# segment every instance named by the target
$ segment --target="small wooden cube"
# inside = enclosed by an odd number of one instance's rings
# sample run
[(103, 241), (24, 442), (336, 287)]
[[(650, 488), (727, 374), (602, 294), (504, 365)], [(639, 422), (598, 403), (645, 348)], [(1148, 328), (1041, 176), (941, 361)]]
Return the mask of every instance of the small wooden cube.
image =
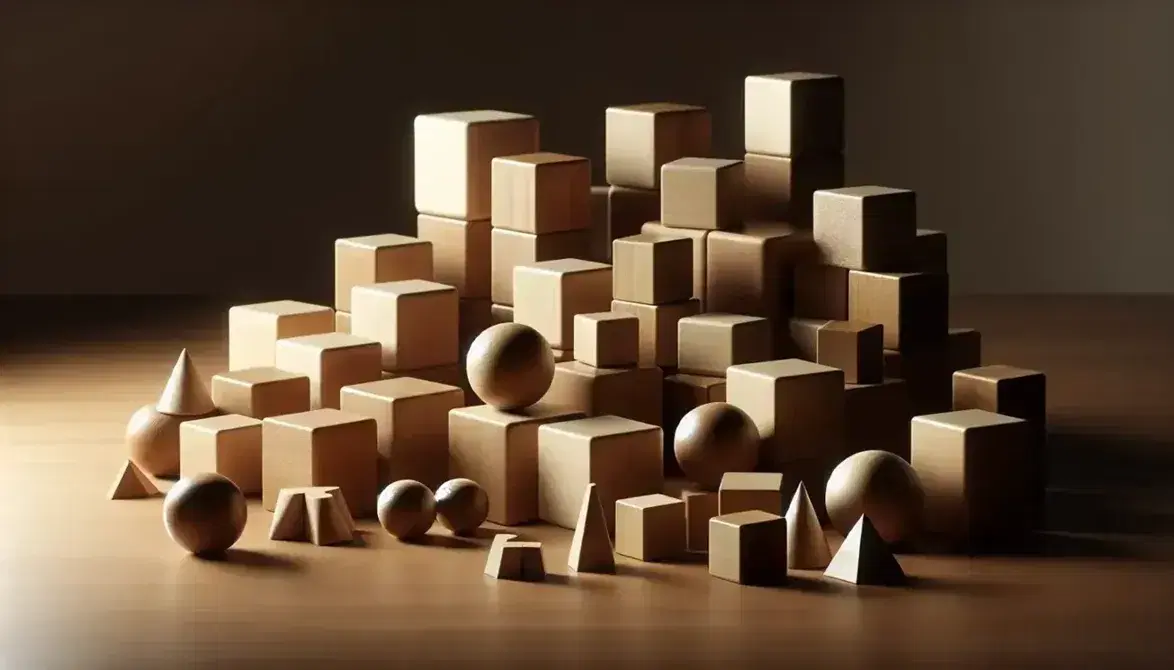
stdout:
[(590, 214), (591, 163), (587, 158), (548, 152), (539, 152), (493, 158), (492, 164), (492, 223), (494, 227), (536, 234), (541, 234), (589, 228)]
[(362, 285), (414, 279), (430, 280), (434, 278), (434, 249), (431, 241), (397, 234), (382, 234), (369, 236), (337, 239), (334, 246), (335, 266), (335, 307), (340, 311), (353, 312), (351, 304), (353, 287)]
[(272, 416), (308, 411), (310, 407), (310, 381), (307, 375), (288, 372), (272, 367), (264, 367), (229, 371), (212, 376), (211, 393), (213, 402), (221, 412), (260, 419)]
[(520, 411), (505, 412), (486, 405), (450, 409), (448, 422), (450, 476), (467, 478), (477, 482), (485, 489), (489, 499), (488, 521), (499, 525), (517, 525), (538, 520), (538, 430), (540, 425), (581, 418), (582, 414), (539, 404)]
[(381, 379), (381, 347), (379, 342), (359, 336), (340, 333), (317, 334), (278, 340), (276, 356), (276, 367), (287, 372), (304, 375), (310, 380), (310, 406), (312, 410), (324, 408), (338, 409), (341, 389), (345, 386)]
[(539, 120), (529, 115), (493, 110), (469, 110), (417, 116), (414, 121), (414, 204), (417, 212), (469, 221), (491, 219), (491, 160), (496, 157), (533, 153), (539, 150)]
[(880, 271), (901, 271), (911, 260), (917, 230), (916, 195), (914, 191), (880, 186), (855, 186), (842, 188), (816, 191), (813, 196), (812, 231), (824, 263), (856, 270)]
[(707, 552), (709, 545), (709, 521), (719, 513), (719, 492), (691, 489), (684, 489), (682, 493), (682, 499), (685, 505), (686, 515), (686, 540), (687, 550), (693, 552)]
[(677, 372), (705, 376), (724, 377), (729, 366), (745, 363), (760, 362), (771, 358), (773, 347), (771, 325), (766, 318), (731, 314), (707, 313), (680, 319), (678, 323), (678, 357)]
[(272, 367), (275, 363), (276, 342), (281, 339), (299, 336), (334, 332), (334, 310), (329, 307), (290, 300), (235, 306), (228, 311), (229, 368), (234, 370), (256, 367)]
[[(616, 501), (624, 498), (661, 492), (664, 484), (662, 456), (662, 432), (659, 426), (616, 416), (603, 415), (543, 425), (538, 430), (538, 507), (541, 520), (566, 528), (575, 528), (582, 501), (582, 493), (589, 484), (594, 484), (610, 530), (616, 530)], [(682, 513), (682, 536), (685, 526)]]
[(798, 157), (787, 157), (748, 153), (744, 157), (746, 204), (746, 216), (751, 219), (785, 221), (799, 227), (809, 228), (812, 224), (812, 203), (814, 192), (818, 190), (841, 188), (845, 186), (845, 166), (843, 154), (835, 153)]
[(817, 363), (843, 370), (846, 384), (875, 384), (883, 381), (883, 327), (878, 324), (855, 321), (832, 321), (817, 329)]
[(377, 497), (377, 426), (374, 419), (335, 409), (316, 409), (308, 412), (265, 418), (262, 426), (263, 444), (262, 461), (263, 509), (274, 511), (279, 492), (282, 488), (338, 486), (355, 519), (374, 516)]
[(845, 388), (845, 410), (846, 449), (845, 456), (868, 450), (879, 450), (897, 454), (907, 461), (910, 457), (909, 448), (909, 420), (913, 414), (912, 407), (906, 382), (900, 379), (884, 379), (881, 383), (860, 384), (846, 383)]
[(908, 269), (917, 272), (948, 274), (948, 242), (946, 233), (941, 231), (926, 229), (917, 229), (912, 254), (913, 258)]
[(703, 311), (705, 306), (706, 274), (706, 246), (709, 230), (670, 228), (657, 221), (649, 221), (642, 226), (637, 233), (647, 235), (656, 235), (672, 237), (684, 237), (689, 239), (693, 246), (693, 293), (692, 297), (700, 301)]
[(643, 225), (648, 222), (661, 220), (660, 190), (636, 189), (610, 185), (608, 196), (608, 247), (606, 252), (609, 262), (612, 258), (613, 244), (614, 240), (640, 234)]
[(637, 365), (639, 357), (639, 319), (633, 315), (616, 312), (597, 312), (574, 315), (574, 359), (591, 366), (603, 368), (614, 367), (627, 367)]
[[(417, 217), (417, 234), (420, 240), (430, 242), (432, 254), (432, 277), (403, 277), (399, 279), (429, 279), (453, 287), (463, 299), (489, 298), (491, 282), (491, 224), (489, 220), (469, 221), (422, 214)], [(362, 283), (383, 283), (374, 281)]]
[(712, 231), (707, 242), (707, 274), (706, 307), (707, 311), (758, 316), (780, 323), (790, 316), (790, 298), (792, 291), (794, 266), (807, 261), (815, 254), (811, 233), (782, 223), (746, 223), (740, 231)]
[(709, 572), (712, 576), (739, 584), (767, 586), (784, 584), (787, 580), (787, 523), (783, 516), (756, 510), (714, 516), (709, 522)]
[(614, 299), (650, 305), (671, 303), (689, 299), (692, 295), (693, 270), (692, 266), (693, 246), (690, 240), (679, 237), (658, 236), (642, 234), (615, 240), (613, 244), (614, 286)]
[(556, 363), (551, 385), (542, 402), (571, 411), (577, 411), (589, 416), (602, 415), (614, 415), (652, 424), (658, 424), (662, 413), (662, 371), (656, 367), (622, 367), (606, 368), (596, 367), (574, 360)]
[(349, 312), (335, 311), (335, 332), (349, 334), (351, 330), (351, 316)]
[(843, 77), (828, 74), (797, 72), (747, 76), (744, 85), (744, 129), (745, 151), (749, 153), (783, 156), (841, 154), (844, 147), (845, 90)]
[(848, 269), (834, 266), (817, 264), (800, 264), (794, 268), (794, 315), (798, 317), (831, 320), (848, 320)]
[(940, 274), (910, 273), (890, 274), (852, 270), (849, 274), (849, 320), (873, 323), (883, 326), (884, 349), (906, 350), (944, 344), (949, 328), (949, 289), (948, 276)]
[(612, 266), (575, 258), (566, 258), (517, 266), (514, 270), (514, 322), (532, 327), (545, 337), (553, 349), (574, 350), (574, 319), (576, 314), (600, 312), (609, 310), (612, 290)]
[(750, 510), (758, 510), (782, 516), (789, 501), (784, 499), (784, 477), (782, 473), (768, 472), (728, 472), (722, 478), (719, 488), (719, 514), (723, 515)]
[(779, 351), (781, 355), (798, 358), (816, 363), (818, 355), (818, 335), (820, 329), (831, 322), (830, 320), (793, 317), (787, 321), (787, 342), (780, 346)]
[(491, 297), (495, 305), (514, 306), (514, 269), (521, 265), (529, 265), (540, 262), (568, 258), (576, 258), (583, 254), (588, 242), (587, 230), (565, 231), (538, 235), (499, 228), (493, 228), (491, 235)]
[(589, 196), (590, 219), (589, 230), (589, 246), (590, 252), (587, 259), (599, 262), (610, 262), (611, 244), (612, 239), (609, 235), (608, 210), (608, 202), (610, 187), (594, 185), (590, 187)]
[(686, 157), (664, 164), (661, 169), (661, 222), (668, 227), (706, 230), (733, 229), (742, 223), (745, 179), (743, 161), (728, 159)]
[(514, 310), (512, 306), (506, 305), (492, 304), (490, 310), (492, 324), (507, 323), (513, 322), (514, 314)]
[(646, 562), (670, 560), (682, 556), (687, 549), (686, 505), (685, 501), (660, 493), (620, 499), (615, 504), (615, 550), (618, 554)]
[(392, 371), (426, 368), (455, 364), (459, 359), (459, 295), (452, 286), (422, 280), (401, 281), (358, 286), (353, 291), (352, 334), (378, 341), (381, 346), (381, 369)]
[(695, 299), (689, 299), (678, 302), (654, 305), (617, 300), (611, 301), (611, 311), (634, 315), (640, 320), (640, 365), (672, 368), (677, 364), (678, 354), (678, 322), (683, 318), (699, 314), (701, 309), (699, 301)]
[(666, 474), (681, 474), (675, 455), (673, 442), (676, 429), (682, 418), (690, 411), (703, 404), (725, 401), (725, 378), (680, 374), (674, 374), (665, 377), (663, 382), (662, 419), (661, 425), (665, 433), (665, 459)]
[(233, 481), (245, 495), (259, 494), (262, 490), (262, 422), (254, 418), (233, 414), (227, 414), (183, 422), (180, 426), (180, 476), (187, 477), (209, 472), (219, 474)]
[(705, 157), (711, 154), (711, 116), (705, 108), (692, 105), (672, 103), (644, 103), (634, 105), (610, 107), (605, 112), (605, 151), (606, 179), (609, 185), (650, 190), (660, 188), (660, 169), (662, 165), (687, 156)]

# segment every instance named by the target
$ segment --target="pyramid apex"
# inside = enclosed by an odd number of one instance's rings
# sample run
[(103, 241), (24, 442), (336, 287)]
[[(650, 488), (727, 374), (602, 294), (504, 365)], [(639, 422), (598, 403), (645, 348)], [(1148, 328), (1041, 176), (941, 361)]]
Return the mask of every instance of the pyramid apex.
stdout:
[(203, 416), (216, 410), (207, 388), (200, 376), (186, 348), (181, 351), (155, 408), (161, 413), (176, 416)]
[(108, 494), (108, 498), (113, 500), (138, 499), (152, 497), (161, 493), (156, 485), (133, 461), (126, 460)]
[(893, 586), (903, 584), (906, 580), (905, 573), (896, 559), (867, 516), (861, 516), (848, 534), (824, 573), (827, 577), (859, 585)]

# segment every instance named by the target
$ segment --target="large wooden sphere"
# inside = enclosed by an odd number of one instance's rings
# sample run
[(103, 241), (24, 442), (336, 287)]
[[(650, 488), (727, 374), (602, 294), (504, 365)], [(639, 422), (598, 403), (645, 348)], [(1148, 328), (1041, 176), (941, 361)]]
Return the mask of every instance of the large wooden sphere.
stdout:
[(698, 406), (686, 414), (677, 426), (674, 436), (674, 453), (683, 473), (692, 481), (705, 488), (716, 489), (727, 472), (739, 472), (752, 471), (757, 464), (761, 438), (756, 426), (748, 415), (736, 406), (723, 402), (715, 402)]
[(126, 441), (130, 460), (145, 472), (157, 477), (171, 477), (179, 474), (180, 451), (179, 444), (180, 424), (191, 418), (170, 415), (159, 412), (153, 404), (141, 407), (134, 413), (129, 421), (126, 432)]
[(225, 552), (240, 538), (247, 520), (247, 506), (245, 497), (235, 483), (223, 476), (211, 472), (181, 479), (170, 489), (163, 503), (163, 518), (168, 533), (174, 541), (192, 554), (201, 555), (213, 555)]
[(433, 492), (423, 483), (413, 480), (399, 480), (388, 485), (380, 494), (377, 501), (377, 516), (382, 527), (390, 534), (401, 540), (409, 540), (417, 538), (427, 533), (436, 519), (436, 502)]
[(447, 481), (436, 490), (435, 495), (437, 515), (443, 525), (457, 535), (466, 535), (478, 529), (488, 516), (489, 500), (486, 491), (477, 483), (468, 479), (458, 478)]
[(920, 527), (924, 505), (924, 493), (918, 477), (910, 464), (898, 455), (882, 450), (870, 450), (857, 453), (842, 461), (833, 471), (827, 483), (825, 501), (830, 521), (839, 532), (846, 534), (862, 515), (867, 515), (880, 536), (887, 542), (895, 543), (910, 539)]
[(505, 411), (515, 410), (527, 407), (539, 401), (550, 387), (554, 373), (554, 357), (549, 343), (539, 332), (528, 326), (515, 323), (505, 323), (492, 326), (477, 336), (470, 347), (467, 358), (467, 374), (471, 390), (486, 404)]

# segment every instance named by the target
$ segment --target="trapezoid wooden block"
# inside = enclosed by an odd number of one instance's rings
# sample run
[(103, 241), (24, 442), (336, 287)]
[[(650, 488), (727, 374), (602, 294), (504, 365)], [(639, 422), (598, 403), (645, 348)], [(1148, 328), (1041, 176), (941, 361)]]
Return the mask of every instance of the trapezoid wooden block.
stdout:
[(342, 491), (338, 486), (286, 488), (279, 491), (268, 538), (275, 541), (309, 542), (319, 546), (325, 546), (352, 542), (356, 528)]
[(917, 224), (917, 199), (914, 191), (889, 187), (868, 185), (816, 191), (813, 196), (812, 230), (822, 263), (856, 270), (878, 272), (900, 272), (909, 266), (915, 243)]
[(778, 73), (746, 76), (744, 83), (744, 143), (746, 152), (751, 153), (778, 156), (789, 156), (841, 154), (844, 148), (845, 91), (844, 78), (832, 74), (797, 72)]
[(331, 307), (290, 300), (276, 301), (230, 307), (228, 314), (228, 368), (234, 370), (258, 367), (271, 367), (275, 366), (277, 342), (282, 339), (331, 332), (335, 331), (335, 313)]
[(261, 419), (272, 416), (302, 412), (310, 410), (310, 381), (307, 375), (284, 371), (274, 367), (264, 367), (228, 371), (213, 376), (211, 383), (211, 394), (213, 402), (221, 412)]
[(416, 279), (434, 280), (433, 247), (430, 240), (390, 233), (383, 234), (337, 239), (334, 245), (335, 275), (335, 309), (349, 313), (353, 313), (352, 298), (355, 286)]
[(880, 536), (871, 522), (866, 516), (862, 516), (851, 529), (824, 572), (825, 577), (861, 586), (899, 586), (907, 583), (907, 577), (888, 545)]
[(514, 270), (514, 322), (530, 326), (544, 336), (552, 348), (574, 351), (575, 317), (580, 314), (609, 311), (612, 295), (612, 267), (606, 264), (574, 258), (567, 258), (516, 266)]
[(338, 333), (327, 333), (283, 339), (277, 343), (276, 367), (287, 372), (304, 375), (310, 380), (310, 410), (339, 407), (341, 389), (346, 386), (381, 379), (382, 347), (378, 341), (357, 335)]
[(661, 167), (665, 164), (687, 156), (706, 157), (711, 154), (711, 116), (705, 108), (693, 105), (673, 103), (642, 103), (633, 105), (610, 107), (605, 112), (605, 169), (607, 183), (613, 186), (653, 190), (661, 187)]
[[(429, 279), (453, 287), (463, 299), (489, 299), (491, 280), (491, 222), (487, 220), (463, 220), (420, 214), (417, 218), (417, 234), (420, 240), (430, 243), (432, 256), (432, 277), (405, 277), (409, 279)], [(365, 283), (382, 283), (389, 280), (362, 282)]]
[(661, 169), (661, 223), (670, 228), (709, 230), (734, 229), (742, 223), (744, 211), (745, 176), (743, 161), (717, 158), (683, 157), (663, 165)]
[(484, 573), (496, 579), (516, 581), (536, 582), (545, 581), (546, 575), (541, 543), (518, 541), (516, 535), (498, 534), (492, 541)]
[(534, 234), (541, 234), (588, 229), (590, 222), (591, 163), (588, 158), (549, 152), (531, 153), (497, 157), (492, 160), (491, 173), (492, 198), (491, 205), (493, 227)]
[(152, 479), (131, 461), (125, 461), (107, 495), (110, 500), (120, 500), (150, 498), (160, 495), (160, 491)]
[(773, 347), (771, 322), (763, 317), (715, 313), (711, 312), (682, 318), (678, 322), (678, 361), (676, 367), (677, 373), (716, 377), (724, 377), (728, 368), (732, 365), (765, 361), (772, 358)]
[(618, 554), (646, 562), (666, 561), (681, 557), (687, 550), (686, 506), (683, 500), (659, 493), (620, 499), (615, 502), (615, 550)]
[(786, 518), (757, 509), (714, 516), (709, 522), (709, 541), (708, 560), (710, 576), (745, 585), (779, 585), (787, 582), (787, 549), (788, 535)]
[(568, 556), (568, 567), (574, 572), (585, 573), (613, 574), (616, 570), (613, 545), (608, 528), (606, 517), (594, 483), (590, 483), (584, 493)]

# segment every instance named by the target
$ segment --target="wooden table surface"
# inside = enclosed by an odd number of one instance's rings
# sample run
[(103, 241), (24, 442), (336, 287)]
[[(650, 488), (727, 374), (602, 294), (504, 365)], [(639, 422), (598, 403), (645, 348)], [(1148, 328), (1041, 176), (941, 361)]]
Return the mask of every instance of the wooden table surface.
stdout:
[(158, 500), (109, 502), (104, 497), (123, 458), (122, 434), (131, 411), (156, 397), (180, 349), (187, 346), (205, 377), (223, 369), (226, 359), (224, 306), (183, 299), (26, 299), (4, 301), (0, 380), (0, 667), (24, 670), (45, 668), (358, 667), (436, 660), (448, 665), (503, 663), (625, 667), (725, 665), (746, 660), (794, 661), (793, 667), (1026, 667), (1174, 667), (1174, 586), (1169, 538), (1174, 524), (1174, 298), (958, 298), (952, 323), (982, 330), (986, 360), (1041, 369), (1048, 373), (1052, 460), (1048, 554), (977, 559), (918, 556), (900, 557), (915, 584), (905, 589), (856, 589), (825, 584), (815, 575), (799, 573), (789, 589), (745, 588), (708, 577), (705, 565), (648, 565), (622, 560), (619, 576), (566, 577), (567, 530), (524, 528), (523, 537), (541, 539), (551, 581), (544, 584), (496, 582), (482, 576), (487, 538), (466, 545), (437, 532), (429, 545), (402, 545), (367, 522), (361, 547), (321, 548), (266, 540), (270, 515), (251, 502), (248, 528), (229, 561), (209, 562), (187, 557), (164, 533)]

